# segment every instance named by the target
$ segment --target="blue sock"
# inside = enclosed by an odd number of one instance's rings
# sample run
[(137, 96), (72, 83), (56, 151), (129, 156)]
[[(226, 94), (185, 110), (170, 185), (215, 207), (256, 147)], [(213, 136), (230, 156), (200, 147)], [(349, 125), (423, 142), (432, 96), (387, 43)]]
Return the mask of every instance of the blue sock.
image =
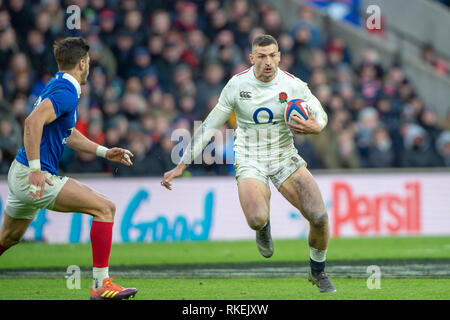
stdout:
[(310, 266), (312, 274), (315, 276), (319, 274), (325, 270), (325, 261), (321, 262), (319, 262), (315, 261), (310, 258)]

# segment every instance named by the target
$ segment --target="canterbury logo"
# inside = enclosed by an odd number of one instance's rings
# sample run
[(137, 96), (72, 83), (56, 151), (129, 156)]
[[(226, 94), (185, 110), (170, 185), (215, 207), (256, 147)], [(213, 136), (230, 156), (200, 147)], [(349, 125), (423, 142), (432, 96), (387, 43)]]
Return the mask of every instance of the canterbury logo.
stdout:
[(119, 291), (107, 290), (105, 292), (100, 295), (103, 297), (110, 298), (114, 298), (116, 294), (120, 292)]
[(246, 99), (251, 99), (251, 93), (247, 91), (240, 91), (240, 94), (239, 94), (241, 98)]

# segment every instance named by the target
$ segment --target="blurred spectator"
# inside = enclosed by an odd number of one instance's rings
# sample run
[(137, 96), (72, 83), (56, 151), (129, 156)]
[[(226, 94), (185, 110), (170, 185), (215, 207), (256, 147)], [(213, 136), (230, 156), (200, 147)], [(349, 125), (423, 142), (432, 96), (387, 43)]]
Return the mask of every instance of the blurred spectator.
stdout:
[(211, 42), (214, 41), (214, 40), (219, 32), (225, 30), (229, 30), (231, 29), (231, 25), (228, 19), (227, 12), (222, 8), (217, 8), (217, 9), (211, 12), (208, 17), (208, 26), (205, 31), (206, 31), (206, 34)]
[(290, 31), (291, 35), (295, 38), (298, 30), (302, 28), (308, 31), (309, 36), (308, 39), (309, 44), (314, 47), (322, 46), (322, 36), (320, 31), (315, 20), (315, 13), (312, 8), (307, 5), (300, 5), (298, 12), (298, 20), (296, 24), (292, 27)]
[(66, 168), (67, 172), (80, 173), (96, 173), (103, 172), (104, 167), (102, 158), (100, 158), (95, 155), (82, 152), (77, 152), (74, 158), (70, 162)]
[(273, 9), (271, 9), (264, 13), (262, 19), (262, 26), (268, 34), (269, 34), (275, 37), (275, 38), (279, 38), (279, 37), (283, 31), (281, 22), (281, 18), (280, 14), (277, 10)]
[(445, 60), (445, 59), (438, 57), (432, 45), (430, 44), (424, 44), (422, 48), (422, 59), (430, 65), (437, 74), (444, 75), (449, 75), (450, 69), (450, 62)]
[(167, 93), (163, 95), (161, 104), (156, 108), (152, 115), (156, 117), (157, 118), (163, 118), (167, 123), (171, 123), (175, 117), (179, 116), (179, 111), (175, 108), (177, 107), (176, 100), (172, 94), (168, 93)]
[(295, 135), (294, 138), (294, 144), (297, 149), (301, 152), (301, 157), (307, 162), (309, 170), (310, 169), (322, 169), (323, 167), (321, 159), (320, 159), (316, 153), (314, 145), (309, 140), (306, 136), (302, 135)]
[(16, 31), (19, 37), (22, 37), (27, 34), (28, 31), (31, 26), (33, 19), (34, 21), (34, 16), (31, 9), (30, 2), (25, 0), (13, 0), (15, 1), (9, 0), (11, 1), (5, 1), (11, 18), (11, 24)]
[(174, 28), (182, 32), (187, 32), (192, 31), (198, 28), (197, 5), (191, 2), (182, 2), (177, 8), (177, 17), (174, 22)]
[(3, 78), (8, 69), (8, 65), (14, 53), (18, 51), (18, 42), (16, 38), (16, 33), (13, 28), (10, 27), (9, 20), (9, 16), (7, 10), (1, 10), (0, 13), (0, 76)]
[(163, 36), (170, 30), (171, 26), (171, 18), (169, 12), (168, 12), (164, 10), (156, 10), (153, 14), (151, 18), (151, 27), (152, 33), (156, 35)]
[(354, 137), (354, 130), (351, 121), (350, 114), (345, 110), (340, 110), (331, 116), (328, 125), (321, 134), (312, 138), (315, 146), (324, 168), (334, 169), (345, 168), (356, 168), (360, 167), (360, 161)]
[(130, 76), (129, 71), (129, 65), (130, 61), (133, 61), (133, 57), (134, 37), (127, 29), (122, 29), (118, 31), (115, 45), (111, 48), (117, 60), (118, 74), (121, 78), (127, 78)]
[(145, 35), (143, 28), (142, 20), (142, 16), (139, 10), (134, 10), (129, 11), (125, 13), (125, 15), (123, 23), (123, 27), (133, 36), (134, 44), (135, 44), (139, 45), (143, 43)]
[(139, 47), (135, 49), (133, 59), (133, 65), (129, 68), (131, 69), (128, 73), (130, 77), (137, 77), (142, 78), (143, 76), (152, 72), (155, 73), (154, 69), (151, 66), (151, 56), (147, 48), (143, 47)]
[(375, 129), (372, 136), (372, 140), (368, 150), (367, 161), (368, 167), (375, 168), (389, 168), (394, 166), (395, 162), (395, 154), (392, 142), (388, 132), (384, 127), (380, 126)]
[(405, 127), (404, 143), (400, 162), (402, 167), (429, 167), (440, 166), (441, 162), (438, 156), (434, 151), (431, 139), (427, 132), (420, 126), (415, 124), (410, 124)]
[(107, 45), (101, 40), (101, 36), (96, 32), (92, 32), (87, 35), (87, 39), (90, 45), (90, 53), (89, 51), (91, 67), (89, 68), (93, 69), (98, 66), (103, 68), (108, 81), (112, 80), (116, 76), (117, 70), (117, 63), (113, 53)]
[(207, 61), (211, 62), (215, 61), (223, 65), (225, 73), (230, 78), (231, 69), (236, 65), (242, 62), (243, 60), (242, 50), (235, 44), (234, 39), (234, 34), (229, 30), (221, 30), (217, 35), (207, 51), (206, 56)]
[(3, 157), (3, 151), (0, 147), (0, 175), (7, 175), (9, 170), (10, 165), (10, 161), (9, 161)]
[(450, 108), (449, 106), (447, 113), (446, 118), (440, 121), (439, 126), (442, 130), (450, 130)]
[(436, 148), (438, 152), (438, 153), (442, 159), (442, 162), (443, 166), (450, 167), (450, 131), (448, 130), (441, 133), (436, 142)]
[(426, 130), (432, 141), (436, 141), (441, 131), (439, 127), (438, 119), (439, 119), (437, 114), (433, 109), (429, 108), (424, 108), (420, 114), (419, 118), (419, 122), (425, 130)]
[(106, 8), (101, 10), (98, 17), (99, 18), (100, 36), (103, 42), (107, 47), (111, 47), (115, 44), (115, 40), (116, 36), (115, 34), (116, 30), (115, 13), (112, 9)]
[(356, 124), (356, 143), (360, 157), (362, 167), (369, 167), (369, 149), (371, 144), (374, 139), (373, 135), (376, 128), (379, 126), (378, 115), (377, 111), (372, 107), (367, 107), (359, 112), (358, 121)]
[(204, 114), (204, 111), (206, 108), (207, 101), (211, 98), (211, 96), (219, 95), (225, 84), (224, 77), (224, 69), (220, 64), (216, 63), (209, 63), (205, 68), (204, 74), (202, 80), (199, 81), (197, 85), (197, 98), (196, 96), (197, 111), (196, 109), (197, 114)]
[(107, 81), (106, 76), (101, 67), (94, 67), (91, 72), (90, 70), (90, 75), (91, 91), (90, 96), (92, 103), (93, 104), (97, 106), (101, 106), (103, 101), (103, 96), (106, 89), (106, 85)]
[(13, 160), (17, 152), (22, 146), (22, 129), (17, 122), (10, 117), (6, 115), (0, 115), (0, 147), (3, 151), (3, 155), (2, 158), (9, 161)]
[(159, 82), (163, 90), (166, 91), (173, 92), (175, 89), (172, 81), (176, 68), (181, 62), (180, 60), (182, 52), (182, 48), (173, 42), (167, 42), (164, 46), (161, 59), (155, 63), (159, 77)]
[(138, 94), (132, 93), (126, 93), (121, 100), (121, 106), (122, 114), (126, 116), (127, 120), (130, 122), (138, 122), (141, 115), (145, 113), (147, 109), (146, 107), (146, 103), (142, 96)]
[(60, 1), (56, 0), (43, 0), (42, 3), (42, 11), (48, 13), (49, 17), (49, 30), (53, 36), (54, 35), (61, 33), (64, 27), (64, 16), (63, 11), (61, 8)]

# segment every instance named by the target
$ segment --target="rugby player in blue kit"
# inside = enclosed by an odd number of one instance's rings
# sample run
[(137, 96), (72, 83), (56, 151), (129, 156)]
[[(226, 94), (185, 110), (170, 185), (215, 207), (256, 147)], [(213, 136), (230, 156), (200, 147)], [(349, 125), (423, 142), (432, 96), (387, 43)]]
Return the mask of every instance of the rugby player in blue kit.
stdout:
[(78, 115), (77, 109), (82, 85), (86, 84), (89, 71), (89, 44), (85, 39), (78, 37), (70, 37), (54, 44), (54, 53), (59, 71), (46, 85), (35, 103), (33, 110), (25, 120), (24, 131), (24, 146), (19, 151), (9, 170), (8, 177), (9, 192), (5, 207), (3, 222), (0, 231), (0, 255), (19, 242), (40, 209), (46, 209), (62, 212), (78, 212), (94, 216), (90, 232), (93, 261), (93, 285), (90, 296), (91, 299), (126, 299), (135, 295), (138, 290), (134, 288), (124, 288), (112, 282), (108, 268), (111, 247), (115, 205), (106, 196), (71, 178), (58, 176), (57, 172), (65, 145), (77, 151), (94, 154), (128, 166), (132, 165), (131, 159), (132, 153), (126, 149), (118, 148), (109, 149), (90, 140), (81, 134), (75, 127)]

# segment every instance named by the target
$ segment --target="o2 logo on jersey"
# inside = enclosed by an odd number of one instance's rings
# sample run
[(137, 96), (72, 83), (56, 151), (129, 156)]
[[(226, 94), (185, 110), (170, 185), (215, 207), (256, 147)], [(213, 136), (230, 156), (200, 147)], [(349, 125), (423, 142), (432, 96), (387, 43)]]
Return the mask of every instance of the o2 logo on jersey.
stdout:
[[(261, 107), (257, 109), (256, 109), (253, 115), (253, 119), (256, 124), (267, 123), (276, 123), (272, 121), (274, 116), (273, 113), (269, 108), (265, 107)], [(268, 115), (268, 118), (267, 122), (260, 122), (258, 118), (261, 112), (262, 112)]]

